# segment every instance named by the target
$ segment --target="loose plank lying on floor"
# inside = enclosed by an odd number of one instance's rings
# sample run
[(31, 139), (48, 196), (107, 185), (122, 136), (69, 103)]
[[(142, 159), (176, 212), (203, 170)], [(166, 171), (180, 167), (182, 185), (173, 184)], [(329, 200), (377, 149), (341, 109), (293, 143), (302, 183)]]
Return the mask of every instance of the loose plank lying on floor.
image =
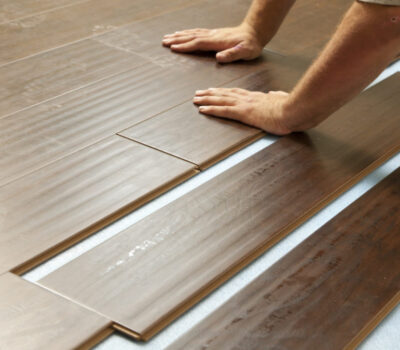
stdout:
[(70, 350), (82, 345), (93, 336), (103, 337), (108, 334), (107, 328), (110, 321), (99, 315), (75, 304), (40, 287), (30, 283), (10, 273), (0, 275), (0, 337), (1, 341), (0, 348), (10, 350), (38, 350), (49, 349)]
[(136, 20), (140, 20), (182, 7), (189, 5), (197, 0), (138, 0), (134, 1), (130, 0), (89, 0), (71, 6), (5, 23), (0, 25), (0, 65), (47, 50), (102, 33)]
[(170, 350), (187, 349), (281, 349), (354, 349), (379, 322), (400, 300), (400, 169), (387, 178), (307, 239), (253, 282), (242, 290), (171, 346)]
[(326, 0), (298, 0), (293, 7), (276, 35), (267, 46), (268, 48), (291, 55), (298, 55), (309, 59), (315, 58), (329, 40), (340, 22), (344, 14), (353, 2), (346, 0), (324, 1)]
[[(115, 135), (109, 138), (73, 154), (22, 178), (0, 189), (0, 273), (11, 269), (26, 270), (31, 264), (39, 262), (49, 250), (56, 251), (90, 234), (195, 173), (194, 166), (186, 162)], [(25, 263), (29, 264), (21, 267)]]
[[(264, 134), (244, 125), (224, 119), (209, 117), (199, 114), (198, 109), (191, 101), (169, 110), (121, 132), (119, 134), (194, 163), (203, 169), (209, 166)], [(297, 60), (276, 55), (269, 55), (269, 60), (264, 71), (233, 81), (228, 86), (257, 90), (281, 90), (290, 91), (307, 67)]]
[(6, 65), (0, 68), (0, 118), (25, 108), (89, 84), (143, 64), (147, 61), (137, 55), (114, 49), (89, 39), (57, 49)]
[(120, 325), (120, 330), (133, 331), (144, 339), (148, 339), (163, 327), (304, 221), (323, 206), (400, 149), (400, 75), (398, 74), (367, 91), (336, 113), (319, 127), (304, 134), (296, 134), (282, 138), (269, 147), (177, 200), (42, 279), (39, 283), (103, 314)]
[[(14, 114), (0, 120), (0, 186), (38, 169), (50, 163), (155, 115), (191, 99), (196, 89), (205, 88), (210, 84), (219, 85), (262, 68), (274, 54), (266, 52), (258, 62), (251, 65), (243, 64), (236, 64), (223, 66), (205, 65), (192, 72), (189, 80), (186, 73), (179, 70), (163, 68), (150, 63), (121, 73)], [(251, 129), (252, 133), (259, 134), (259, 130)], [(244, 138), (248, 137), (248, 132), (243, 131)]]

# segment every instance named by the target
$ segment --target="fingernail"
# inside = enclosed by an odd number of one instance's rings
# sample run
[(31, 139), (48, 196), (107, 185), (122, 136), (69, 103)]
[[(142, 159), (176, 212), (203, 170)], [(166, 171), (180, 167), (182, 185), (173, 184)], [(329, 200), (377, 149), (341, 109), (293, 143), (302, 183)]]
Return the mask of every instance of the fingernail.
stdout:
[(201, 99), (198, 97), (194, 97), (193, 100), (195, 101), (199, 101)]
[(206, 107), (201, 106), (200, 108), (199, 106), (199, 111), (205, 111), (206, 109)]
[(197, 90), (195, 93), (196, 95), (201, 94), (205, 92), (205, 90)]

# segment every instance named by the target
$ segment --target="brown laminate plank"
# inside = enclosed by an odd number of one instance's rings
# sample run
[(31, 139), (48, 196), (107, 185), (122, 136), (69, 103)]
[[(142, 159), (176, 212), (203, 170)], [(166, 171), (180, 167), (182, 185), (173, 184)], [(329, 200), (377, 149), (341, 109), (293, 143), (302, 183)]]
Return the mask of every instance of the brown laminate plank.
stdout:
[(121, 73), (21, 111), (0, 120), (0, 187), (63, 157), (162, 112), (191, 99), (196, 89), (205, 88), (210, 84), (219, 85), (244, 75), (248, 72), (262, 69), (263, 65), (275, 54), (266, 52), (260, 60), (249, 65), (241, 64), (224, 66), (204, 65), (191, 72), (189, 80), (187, 73), (178, 69), (166, 69), (150, 63)]
[(172, 33), (179, 30), (188, 29), (199, 27), (208, 28), (214, 28), (239, 25), (243, 19), (251, 3), (251, 0), (238, 1), (233, 4), (231, 0), (222, 0), (218, 1), (206, 0), (199, 3), (184, 8), (142, 21), (130, 24), (111, 32), (97, 36), (94, 39), (99, 41), (104, 44), (141, 55), (150, 60), (154, 63), (166, 68), (171, 67), (178, 67), (189, 71), (195, 69), (202, 65), (209, 64), (220, 66), (216, 62), (213, 54), (196, 53), (192, 54), (180, 54), (172, 52), (170, 49), (162, 46), (161, 41), (165, 34)]
[(400, 302), (400, 169), (379, 184), (307, 239), (200, 323), (170, 346), (170, 350), (189, 349), (272, 349), (323, 350), (354, 349), (380, 321), (384, 316)]
[(22, 178), (0, 189), (0, 273), (13, 269), (17, 272), (21, 272), (58, 251), (92, 233), (178, 183), (195, 174), (194, 165), (115, 135), (100, 142), (73, 154)]
[(97, 335), (106, 334), (110, 321), (99, 315), (75, 304), (40, 287), (30, 283), (10, 273), (0, 275), (0, 350), (36, 350), (51, 349), (68, 350), (78, 348), (91, 337)]
[(3, 23), (40, 13), (41, 12), (48, 11), (80, 2), (86, 1), (88, 0), (39, 0), (12, 0), (14, 1), (6, 0), (0, 0), (0, 24)]
[[(206, 168), (254, 140), (264, 135), (260, 130), (246, 126), (240, 123), (220, 118), (208, 117), (198, 113), (198, 108), (190, 101), (134, 126), (119, 133), (121, 135), (191, 162), (196, 164), (202, 169)], [(304, 64), (295, 59), (270, 54), (266, 63), (264, 70), (231, 82), (228, 86), (257, 90), (281, 90), (290, 91), (306, 68)]]
[(0, 67), (0, 118), (7, 116), (20, 110), (97, 81), (144, 64), (146, 60), (137, 55), (114, 49), (89, 39), (50, 51)]
[(315, 58), (329, 40), (340, 22), (344, 14), (353, 2), (346, 0), (336, 0), (332, 1), (318, 0), (297, 0), (275, 37), (267, 44), (267, 48), (281, 52), (290, 55), (297, 55), (306, 58), (311, 59)]
[(365, 92), (315, 129), (303, 134), (295, 134), (282, 138), (272, 145), (163, 208), (42, 279), (39, 283), (67, 297), (102, 313), (115, 322), (128, 333), (133, 330), (144, 339), (149, 338), (196, 302), (206, 295), (337, 196), (400, 149), (400, 116), (399, 112), (400, 78), (398, 74)]
[(162, 0), (116, 0), (112, 1), (106, 0), (89, 0), (74, 5), (8, 22), (0, 25), (0, 65), (44, 51), (115, 29), (120, 26), (134, 21), (140, 20), (192, 4), (194, 0), (172, 0), (168, 1)]

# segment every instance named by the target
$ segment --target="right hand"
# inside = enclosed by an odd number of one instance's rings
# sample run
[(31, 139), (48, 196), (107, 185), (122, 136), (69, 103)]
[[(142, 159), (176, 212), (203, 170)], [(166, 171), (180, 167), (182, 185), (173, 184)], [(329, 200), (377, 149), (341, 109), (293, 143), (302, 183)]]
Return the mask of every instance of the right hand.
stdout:
[(231, 62), (242, 59), (245, 60), (251, 60), (257, 58), (261, 53), (264, 45), (260, 41), (252, 28), (245, 23), (237, 27), (216, 29), (195, 29), (179, 31), (172, 34), (165, 35), (162, 42), (164, 46), (170, 47), (172, 51), (184, 53), (198, 51), (217, 51), (216, 58), (218, 62), (225, 63)]

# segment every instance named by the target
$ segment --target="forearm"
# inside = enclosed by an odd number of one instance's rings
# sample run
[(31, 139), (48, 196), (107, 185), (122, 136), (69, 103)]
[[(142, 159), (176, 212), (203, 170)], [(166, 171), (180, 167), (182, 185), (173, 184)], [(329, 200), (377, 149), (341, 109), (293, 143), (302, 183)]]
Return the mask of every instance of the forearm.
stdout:
[(254, 0), (242, 24), (249, 26), (256, 34), (263, 46), (267, 44), (277, 32), (285, 17), (293, 4), (294, 4), (295, 0)]
[(317, 125), (335, 111), (358, 94), (383, 71), (399, 52), (400, 46), (400, 7), (390, 7), (378, 5), (355, 3), (346, 15), (335, 34), (322, 53), (306, 73), (290, 95), (285, 108), (285, 123), (291, 131), (302, 131)]

